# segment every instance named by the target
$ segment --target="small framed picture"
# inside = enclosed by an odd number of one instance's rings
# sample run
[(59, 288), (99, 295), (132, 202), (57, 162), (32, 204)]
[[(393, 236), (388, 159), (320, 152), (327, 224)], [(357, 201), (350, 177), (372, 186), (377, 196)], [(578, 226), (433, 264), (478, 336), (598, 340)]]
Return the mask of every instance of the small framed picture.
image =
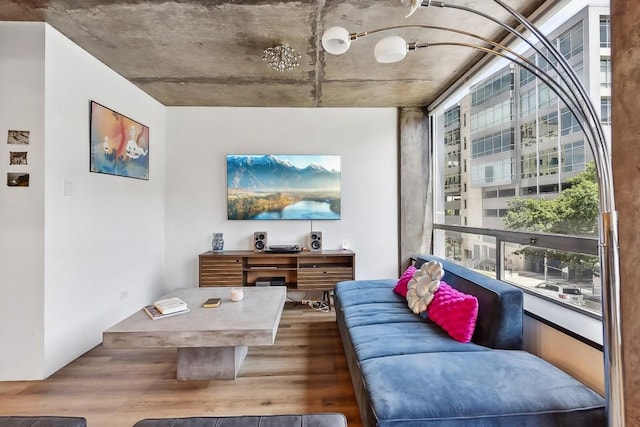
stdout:
[(7, 186), (14, 187), (29, 187), (29, 173), (7, 173)]
[(10, 151), (10, 165), (27, 165), (28, 163), (27, 156), (27, 152), (25, 151)]
[(27, 130), (9, 130), (8, 133), (7, 144), (18, 144), (25, 145), (29, 144), (29, 136), (30, 132)]

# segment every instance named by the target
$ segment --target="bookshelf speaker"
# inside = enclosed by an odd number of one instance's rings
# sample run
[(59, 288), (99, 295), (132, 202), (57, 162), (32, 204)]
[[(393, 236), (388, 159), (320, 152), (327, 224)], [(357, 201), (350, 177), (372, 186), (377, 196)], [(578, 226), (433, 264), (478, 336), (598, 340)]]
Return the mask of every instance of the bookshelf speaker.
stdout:
[(263, 252), (266, 248), (267, 250), (267, 232), (254, 232), (253, 235), (254, 236), (253, 241), (253, 248), (255, 252)]
[(314, 252), (318, 252), (322, 251), (322, 232), (316, 231), (312, 231), (309, 236), (310, 238), (310, 251)]

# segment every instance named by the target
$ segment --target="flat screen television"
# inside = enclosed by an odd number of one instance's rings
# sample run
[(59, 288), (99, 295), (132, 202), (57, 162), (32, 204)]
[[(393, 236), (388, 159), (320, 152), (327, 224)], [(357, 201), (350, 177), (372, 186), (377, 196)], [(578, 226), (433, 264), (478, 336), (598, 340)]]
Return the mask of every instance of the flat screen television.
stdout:
[(341, 160), (339, 155), (273, 155), (269, 154), (255, 155), (238, 155), (228, 154), (226, 158), (227, 184), (227, 211), (229, 220), (338, 220), (341, 216)]

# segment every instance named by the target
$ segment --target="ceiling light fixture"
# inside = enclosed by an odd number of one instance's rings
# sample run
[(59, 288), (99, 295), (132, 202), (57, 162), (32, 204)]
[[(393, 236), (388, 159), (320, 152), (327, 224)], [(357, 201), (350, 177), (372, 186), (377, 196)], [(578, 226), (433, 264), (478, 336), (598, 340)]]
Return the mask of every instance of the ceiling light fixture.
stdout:
[(280, 72), (291, 71), (299, 66), (298, 61), (301, 55), (297, 55), (294, 49), (287, 45), (276, 45), (276, 46), (265, 49), (262, 59), (267, 62), (267, 66), (272, 69)]
[(508, 12), (523, 28), (534, 36), (535, 40), (484, 12), (464, 6), (431, 0), (411, 0), (411, 8), (407, 18), (420, 8), (438, 7), (455, 9), (481, 16), (512, 34), (528, 45), (547, 61), (549, 73), (534, 62), (500, 44), (474, 34), (458, 29), (421, 25), (407, 25), (388, 27), (365, 32), (351, 33), (341, 27), (332, 27), (326, 30), (322, 38), (322, 46), (327, 53), (338, 55), (346, 52), (354, 40), (374, 33), (400, 30), (404, 28), (423, 28), (449, 31), (482, 40), (486, 45), (479, 45), (463, 42), (408, 43), (397, 35), (380, 40), (373, 51), (376, 61), (383, 63), (391, 63), (403, 60), (408, 52), (427, 47), (438, 46), (473, 48), (505, 59), (517, 64), (533, 74), (546, 84), (564, 103), (577, 119), (593, 153), (597, 171), (600, 194), (600, 217), (599, 256), (601, 269), (603, 314), (605, 382), (607, 418), (610, 426), (625, 427), (621, 329), (619, 258), (617, 214), (615, 208), (611, 158), (598, 114), (586, 90), (565, 58), (551, 42), (530, 22), (521, 14), (500, 0), (492, 0)]

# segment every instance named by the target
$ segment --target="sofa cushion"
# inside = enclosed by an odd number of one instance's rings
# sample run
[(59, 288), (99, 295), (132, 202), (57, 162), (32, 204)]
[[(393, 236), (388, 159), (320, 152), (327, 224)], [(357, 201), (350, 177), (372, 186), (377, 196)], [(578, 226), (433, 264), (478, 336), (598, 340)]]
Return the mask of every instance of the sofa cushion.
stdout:
[(406, 297), (408, 289), (407, 285), (417, 270), (413, 265), (410, 265), (403, 273), (399, 279), (395, 287), (394, 288), (394, 292), (398, 293), (401, 297)]
[(349, 307), (353, 305), (370, 304), (372, 303), (381, 304), (392, 302), (404, 301), (406, 307), (406, 301), (392, 290), (398, 281), (395, 279), (382, 279), (380, 280), (369, 280), (349, 281), (339, 282), (336, 286), (334, 291), (337, 295), (343, 308)]
[(461, 351), (489, 351), (489, 349), (472, 343), (466, 344), (453, 340), (437, 324), (420, 321), (421, 322), (401, 323), (373, 324), (349, 328), (349, 332), (354, 350), (359, 361), (367, 360), (372, 358), (406, 354)]
[[(414, 314), (408, 309), (405, 302), (401, 302), (398, 295), (398, 301), (394, 303), (380, 304), (365, 304), (343, 308), (342, 312), (346, 325), (350, 328), (358, 326), (369, 325), (392, 323), (407, 323), (418, 322), (423, 323), (425, 320)], [(391, 289), (387, 290), (392, 293)]]
[(478, 310), (478, 302), (476, 297), (461, 292), (452, 288), (445, 282), (441, 281), (432, 301), (427, 308), (428, 317), (441, 327), (455, 340), (464, 343), (468, 343), (472, 338), (477, 318)]
[(491, 351), (410, 354), (369, 359), (360, 363), (362, 375), (378, 427), (399, 426), (458, 426), (472, 424), (476, 426), (585, 426), (606, 425), (603, 398), (567, 374), (543, 360), (523, 351)]
[(441, 262), (445, 272), (442, 279), (452, 287), (466, 294), (474, 295), (478, 300), (479, 305), (478, 316), (472, 341), (483, 346), (502, 349), (522, 349), (523, 339), (523, 292), (516, 287), (494, 279), (441, 258), (430, 255), (422, 255), (417, 258), (415, 265), (419, 267), (425, 262), (432, 260)]

